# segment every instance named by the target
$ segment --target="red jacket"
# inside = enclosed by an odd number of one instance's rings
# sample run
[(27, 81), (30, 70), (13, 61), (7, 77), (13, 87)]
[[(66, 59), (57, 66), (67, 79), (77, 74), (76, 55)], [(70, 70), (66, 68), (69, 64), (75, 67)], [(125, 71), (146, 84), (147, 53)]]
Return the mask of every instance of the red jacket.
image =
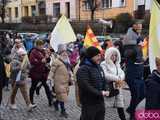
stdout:
[(42, 63), (42, 59), (45, 58), (45, 54), (44, 50), (40, 50), (36, 48), (34, 48), (29, 55), (29, 58), (31, 66), (30, 72), (30, 76), (32, 80), (47, 80), (49, 70), (48, 69), (45, 64), (46, 63)]

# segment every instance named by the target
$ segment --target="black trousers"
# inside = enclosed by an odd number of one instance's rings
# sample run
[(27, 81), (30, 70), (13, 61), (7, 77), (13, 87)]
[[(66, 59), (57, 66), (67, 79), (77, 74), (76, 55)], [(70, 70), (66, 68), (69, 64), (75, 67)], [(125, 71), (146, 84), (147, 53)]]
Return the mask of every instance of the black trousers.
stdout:
[(0, 104), (1, 106), (2, 98), (2, 92), (3, 86), (1, 80), (0, 83)]
[(120, 119), (122, 120), (126, 120), (125, 113), (124, 112), (124, 108), (117, 108), (117, 111)]
[(101, 103), (101, 104), (89, 106), (90, 105), (82, 105), (81, 113), (81, 117), (80, 120), (104, 120), (105, 116), (105, 107), (104, 103)]
[(33, 96), (34, 98), (34, 93), (36, 89), (39, 82), (41, 82), (43, 87), (45, 88), (45, 90), (48, 100), (48, 102), (51, 102), (51, 93), (49, 89), (49, 87), (46, 82), (46, 80), (32, 80), (31, 84), (30, 93), (30, 100), (32, 104), (34, 103), (34, 99)]
[(127, 82), (127, 83), (129, 86), (131, 94), (131, 99), (129, 107), (128, 106), (127, 110), (130, 114), (131, 117), (134, 118), (135, 112), (137, 106), (145, 97), (145, 84), (143, 80), (137, 80), (135, 81), (134, 82), (134, 83)]

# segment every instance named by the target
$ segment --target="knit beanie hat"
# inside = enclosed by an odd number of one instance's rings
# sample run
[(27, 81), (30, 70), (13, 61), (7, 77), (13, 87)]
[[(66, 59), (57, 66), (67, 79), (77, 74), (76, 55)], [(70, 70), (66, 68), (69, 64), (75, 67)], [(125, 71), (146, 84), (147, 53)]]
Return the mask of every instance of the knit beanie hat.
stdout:
[(58, 47), (58, 51), (57, 52), (59, 55), (65, 51), (67, 51), (66, 45), (64, 44), (59, 44)]
[(97, 48), (92, 46), (88, 48), (87, 47), (86, 54), (87, 58), (91, 58), (99, 54), (100, 54), (100, 50)]

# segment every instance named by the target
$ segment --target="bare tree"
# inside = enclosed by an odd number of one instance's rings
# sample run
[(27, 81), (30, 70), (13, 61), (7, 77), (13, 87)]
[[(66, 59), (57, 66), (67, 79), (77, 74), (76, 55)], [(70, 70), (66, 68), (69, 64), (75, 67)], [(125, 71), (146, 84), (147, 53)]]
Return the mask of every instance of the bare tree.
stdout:
[(87, 0), (88, 3), (90, 8), (91, 14), (91, 20), (94, 20), (94, 14), (96, 10), (99, 6), (100, 4), (100, 0)]
[(0, 0), (0, 16), (3, 24), (5, 21), (4, 22), (5, 17), (5, 8), (7, 4), (7, 0)]

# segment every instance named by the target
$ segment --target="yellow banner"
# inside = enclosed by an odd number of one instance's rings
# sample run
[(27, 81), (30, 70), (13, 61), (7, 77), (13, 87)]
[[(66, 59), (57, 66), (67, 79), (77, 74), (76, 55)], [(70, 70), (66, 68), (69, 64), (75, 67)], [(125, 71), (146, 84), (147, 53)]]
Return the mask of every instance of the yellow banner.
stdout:
[(149, 36), (149, 56), (150, 68), (152, 72), (156, 67), (155, 62), (155, 57), (158, 56), (160, 57), (160, 4), (156, 1), (158, 0), (153, 0), (152, 4), (151, 15), (150, 25)]

